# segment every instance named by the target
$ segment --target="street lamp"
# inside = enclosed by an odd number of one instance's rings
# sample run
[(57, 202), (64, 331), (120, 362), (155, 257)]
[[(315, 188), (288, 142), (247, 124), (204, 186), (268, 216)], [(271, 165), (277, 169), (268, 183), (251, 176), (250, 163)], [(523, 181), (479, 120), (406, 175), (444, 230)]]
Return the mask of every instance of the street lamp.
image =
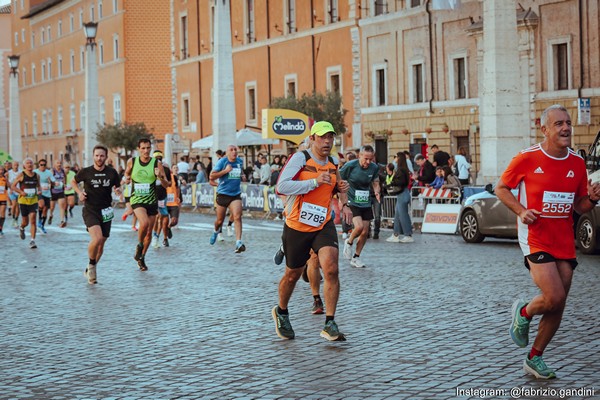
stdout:
[(95, 132), (99, 123), (99, 95), (98, 70), (96, 56), (96, 38), (98, 23), (94, 22), (83, 23), (86, 40), (86, 55), (85, 78), (85, 114), (86, 116), (84, 124), (84, 154), (83, 165), (86, 166), (92, 165), (93, 161), (93, 149), (97, 142)]
[(20, 57), (19, 55), (9, 55), (8, 58), (10, 68), (9, 81), (9, 106), (10, 110), (9, 117), (9, 154), (16, 160), (21, 160), (23, 155), (22, 148), (22, 144), (20, 120), (20, 106), (18, 80), (18, 69)]

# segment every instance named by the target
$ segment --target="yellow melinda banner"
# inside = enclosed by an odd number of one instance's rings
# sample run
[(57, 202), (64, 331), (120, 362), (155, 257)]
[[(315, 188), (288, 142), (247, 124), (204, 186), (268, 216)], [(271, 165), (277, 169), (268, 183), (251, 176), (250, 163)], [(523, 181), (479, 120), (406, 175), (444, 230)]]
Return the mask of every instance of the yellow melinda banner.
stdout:
[(262, 138), (284, 139), (299, 145), (310, 133), (310, 128), (314, 122), (311, 118), (304, 114), (296, 111), (285, 109), (262, 109)]

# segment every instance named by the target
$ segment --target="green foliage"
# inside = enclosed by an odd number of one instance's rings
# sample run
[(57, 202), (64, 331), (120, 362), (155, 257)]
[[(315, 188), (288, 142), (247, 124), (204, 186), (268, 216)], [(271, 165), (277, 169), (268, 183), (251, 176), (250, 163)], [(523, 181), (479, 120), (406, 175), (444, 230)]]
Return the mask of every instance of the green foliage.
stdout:
[(320, 121), (324, 120), (330, 122), (338, 134), (344, 134), (346, 131), (346, 126), (344, 122), (344, 116), (348, 111), (342, 108), (342, 99), (338, 92), (327, 92), (326, 94), (315, 92), (310, 94), (306, 93), (299, 98), (293, 97), (294, 96), (274, 98), (270, 104), (270, 108), (277, 108), (294, 110), (305, 114), (316, 121)]
[(144, 138), (154, 140), (153, 134), (149, 132), (144, 123), (136, 123), (130, 124), (126, 122), (120, 122), (113, 125), (107, 125), (100, 127), (97, 133), (97, 138), (98, 142), (109, 148), (113, 153), (118, 153), (120, 149), (124, 149), (126, 154), (126, 158), (128, 158), (131, 152), (137, 148), (139, 139)]

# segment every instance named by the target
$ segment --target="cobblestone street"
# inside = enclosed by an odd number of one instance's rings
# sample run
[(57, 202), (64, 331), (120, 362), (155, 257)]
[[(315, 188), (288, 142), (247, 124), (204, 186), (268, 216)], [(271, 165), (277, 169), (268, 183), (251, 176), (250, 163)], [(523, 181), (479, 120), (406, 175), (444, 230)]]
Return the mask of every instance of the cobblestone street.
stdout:
[[(383, 231), (381, 240), (368, 242), (362, 256), (369, 268), (353, 269), (346, 260), (340, 259), (341, 294), (336, 319), (348, 342), (329, 342), (319, 337), (325, 317), (311, 314), (312, 299), (309, 285), (299, 280), (289, 308), (296, 339), (288, 342), (277, 338), (270, 310), (277, 302), (277, 286), (285, 268), (274, 264), (271, 257), (279, 245), (282, 222), (245, 218), (244, 237), (248, 251), (235, 255), (233, 237), (212, 246), (208, 244), (214, 216), (184, 213), (169, 248), (150, 249), (146, 258), (150, 271), (141, 273), (132, 258), (138, 235), (130, 229), (132, 221), (122, 222), (118, 212), (98, 270), (98, 285), (88, 285), (82, 273), (86, 266), (88, 238), (77, 207), (76, 216), (66, 229), (49, 226), (47, 235), (37, 235), (38, 249), (30, 250), (7, 219), (0, 258), (0, 399), (194, 399), (198, 398), (241, 399), (431, 399), (482, 398), (472, 390), (496, 390), (485, 398), (511, 398), (511, 388), (547, 389), (547, 396), (529, 396), (524, 391), (520, 398), (558, 398), (568, 390), (586, 388), (563, 398), (600, 398), (600, 256), (580, 256), (562, 326), (543, 356), (548, 365), (556, 369), (558, 379), (544, 383), (523, 374), (522, 363), (528, 349), (517, 349), (508, 335), (511, 303), (518, 297), (529, 299), (538, 293), (523, 265), (523, 257), (515, 241), (488, 240), (478, 245), (468, 245), (458, 236), (416, 234), (413, 244), (386, 243), (390, 231)], [(540, 319), (533, 319), (532, 337)]]

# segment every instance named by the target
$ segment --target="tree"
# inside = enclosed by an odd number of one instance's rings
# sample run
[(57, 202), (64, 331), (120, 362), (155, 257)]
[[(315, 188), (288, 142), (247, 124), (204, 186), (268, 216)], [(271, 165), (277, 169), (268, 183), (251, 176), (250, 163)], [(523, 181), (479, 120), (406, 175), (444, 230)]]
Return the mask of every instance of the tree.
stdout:
[(108, 124), (101, 127), (97, 133), (97, 138), (98, 142), (110, 149), (114, 153), (119, 155), (121, 149), (125, 150), (125, 155), (120, 157), (126, 160), (131, 156), (131, 152), (137, 148), (138, 142), (141, 138), (146, 138), (150, 140), (154, 140), (154, 136), (149, 132), (144, 123), (136, 123), (130, 124), (126, 122), (120, 122), (113, 125)]
[(338, 92), (328, 92), (325, 94), (314, 92), (310, 94), (306, 93), (299, 98), (293, 96), (274, 98), (270, 104), (270, 108), (277, 108), (294, 110), (305, 114), (316, 121), (326, 120), (332, 124), (337, 134), (344, 134), (346, 131), (346, 126), (344, 122), (344, 117), (348, 110), (342, 108), (342, 99)]

